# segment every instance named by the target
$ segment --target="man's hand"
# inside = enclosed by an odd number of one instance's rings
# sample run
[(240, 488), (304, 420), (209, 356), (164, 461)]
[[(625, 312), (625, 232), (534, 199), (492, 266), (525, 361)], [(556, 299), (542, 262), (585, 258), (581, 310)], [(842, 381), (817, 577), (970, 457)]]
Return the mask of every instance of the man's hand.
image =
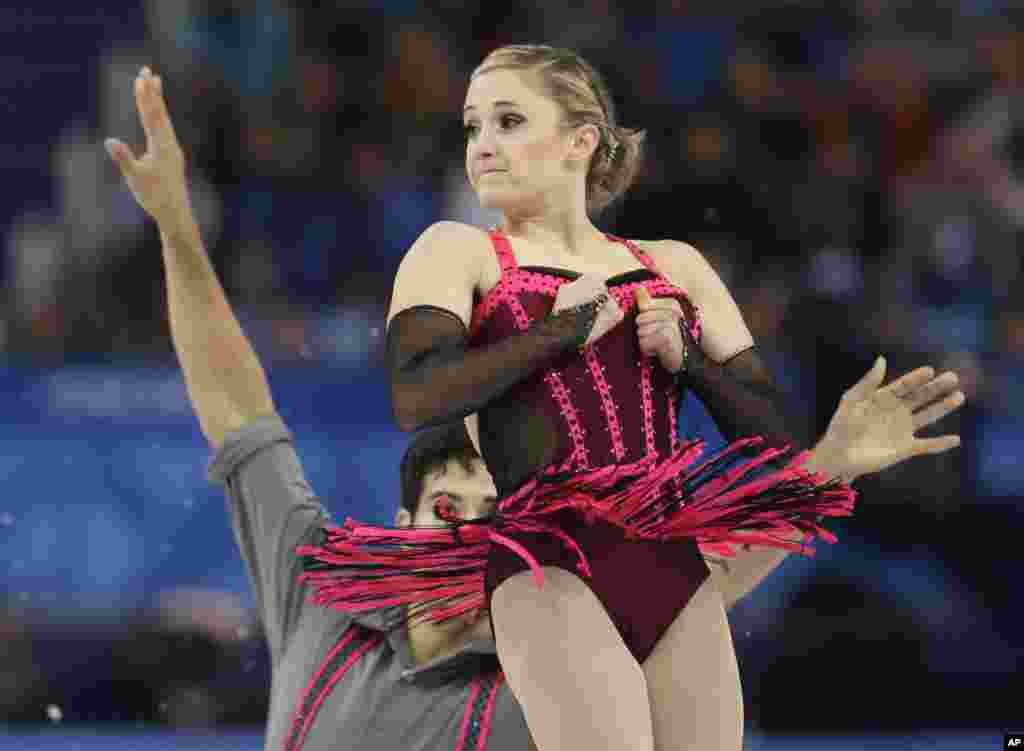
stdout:
[(823, 438), (814, 452), (816, 465), (848, 480), (882, 470), (916, 456), (943, 453), (960, 445), (959, 435), (948, 435), (932, 438), (917, 438), (915, 434), (963, 406), (966, 396), (959, 390), (957, 374), (947, 372), (937, 376), (931, 367), (919, 368), (881, 388), (887, 366), (883, 357), (879, 357), (872, 369), (844, 394)]
[[(880, 471), (918, 455), (942, 453), (960, 445), (959, 435), (949, 435), (924, 440), (913, 435), (955, 411), (965, 402), (964, 394), (958, 389), (958, 377), (951, 371), (936, 377), (931, 367), (919, 368), (881, 388), (887, 364), (881, 356), (870, 371), (844, 394), (824, 436), (814, 450), (805, 468), (850, 481), (862, 475)], [(790, 553), (784, 551), (754, 546), (745, 549), (732, 559), (722, 559), (709, 552), (704, 552), (728, 608), (758, 586)]]
[(204, 434), (215, 449), (221, 445), (226, 435), (256, 418), (275, 413), (265, 373), (234, 314), (207, 255), (188, 200), (184, 156), (176, 136), (162, 95), (160, 79), (144, 67), (134, 83), (134, 94), (147, 142), (145, 155), (136, 159), (127, 145), (113, 138), (104, 143), (139, 204), (159, 225), (167, 285), (167, 303), (173, 343), (182, 368), (188, 393)]
[(146, 138), (146, 152), (139, 158), (135, 158), (131, 150), (125, 143), (110, 137), (105, 142), (106, 149), (119, 168), (135, 198), (145, 211), (160, 225), (161, 229), (172, 234), (182, 222), (191, 216), (185, 177), (185, 158), (177, 139), (162, 92), (161, 78), (153, 75), (148, 67), (144, 67), (134, 82), (135, 99)]

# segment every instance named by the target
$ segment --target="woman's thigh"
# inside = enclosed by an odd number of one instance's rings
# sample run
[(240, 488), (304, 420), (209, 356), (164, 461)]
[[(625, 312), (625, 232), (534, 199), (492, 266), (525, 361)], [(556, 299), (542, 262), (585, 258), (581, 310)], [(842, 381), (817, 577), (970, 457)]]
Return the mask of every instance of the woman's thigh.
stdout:
[(741, 751), (743, 736), (743, 703), (738, 666), (721, 595), (713, 579), (709, 577), (661, 637), (643, 665), (650, 700), (656, 751)]
[(585, 749), (589, 751), (653, 751), (650, 703), (643, 673), (598, 598), (578, 576), (558, 568), (544, 566), (545, 588), (539, 591), (529, 571), (515, 574), (495, 587), (490, 604), (498, 655), (510, 686), (523, 709), (529, 728), (539, 750)]

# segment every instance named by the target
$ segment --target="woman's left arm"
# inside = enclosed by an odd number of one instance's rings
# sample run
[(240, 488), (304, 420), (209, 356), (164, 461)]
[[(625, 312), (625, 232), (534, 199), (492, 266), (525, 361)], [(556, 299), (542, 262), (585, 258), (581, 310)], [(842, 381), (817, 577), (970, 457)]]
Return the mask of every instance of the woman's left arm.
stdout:
[[(644, 313), (638, 317), (642, 348), (657, 353), (663, 365), (674, 371), (683, 366), (683, 380), (700, 396), (725, 437), (730, 440), (742, 435), (761, 434), (772, 444), (791, 442), (798, 448), (808, 445), (794, 439), (793, 420), (786, 408), (783, 396), (753, 347), (753, 339), (733, 298), (709, 264), (690, 246), (665, 240), (647, 249), (669, 280), (688, 291), (694, 303), (704, 311), (702, 342), (685, 341), (688, 356), (679, 358), (680, 337), (688, 337), (687, 332), (644, 321)], [(915, 434), (960, 408), (966, 400), (952, 371), (937, 376), (931, 367), (918, 368), (882, 387), (887, 365), (880, 356), (871, 369), (843, 394), (824, 435), (810, 451), (803, 468), (850, 482), (862, 475), (877, 472), (916, 456), (944, 453), (960, 445), (958, 435), (918, 438)], [(746, 547), (716, 573), (727, 607), (750, 592), (787, 556), (785, 551)], [(648, 333), (646, 345), (643, 327), (665, 332), (665, 336)]]
[[(756, 349), (754, 340), (733, 297), (712, 267), (695, 248), (678, 242), (649, 243), (646, 249), (659, 269), (674, 285), (686, 290), (692, 301), (703, 312), (701, 342), (686, 341), (687, 351), (681, 381), (700, 398), (727, 440), (759, 434), (772, 446), (790, 445), (805, 449), (810, 427), (786, 403), (786, 399)], [(708, 562), (727, 609), (751, 591), (783, 562), (789, 552), (776, 549), (753, 549), (744, 545), (731, 560), (709, 557)], [(816, 469), (827, 472), (827, 463)]]
[[(685, 327), (646, 323), (643, 311), (637, 318), (643, 350), (658, 354), (663, 365), (674, 372), (702, 398), (723, 434), (730, 439), (744, 435), (764, 435), (769, 444), (792, 443), (796, 449), (810, 446), (808, 438), (785, 440), (799, 433), (810, 434), (784, 405), (786, 401), (754, 348), (752, 338), (733, 299), (717, 275), (695, 249), (681, 243), (672, 243), (670, 253), (663, 242), (654, 254), (672, 283), (688, 288), (696, 304), (704, 308), (703, 335), (699, 345), (692, 341)], [(965, 400), (955, 372), (936, 374), (932, 367), (920, 367), (882, 386), (886, 373), (886, 360), (879, 356), (870, 370), (844, 392), (825, 432), (811, 450), (804, 468), (849, 482), (862, 475), (875, 473), (919, 455), (944, 453), (960, 445), (958, 435), (919, 438), (915, 435), (961, 407)], [(720, 363), (715, 355), (746, 339), (751, 347)], [(676, 356), (684, 338), (688, 355), (684, 359)], [(665, 307), (649, 313), (665, 321)], [(641, 330), (650, 325), (661, 333), (645, 335)]]
[[(725, 437), (730, 441), (749, 436), (762, 436), (768, 446), (779, 447), (789, 445), (798, 450), (809, 448), (810, 427), (797, 410), (792, 408), (757, 351), (753, 338), (732, 295), (710, 265), (697, 250), (683, 243), (672, 241), (661, 241), (645, 247), (659, 269), (673, 284), (685, 290), (703, 315), (701, 340), (695, 343), (684, 325), (682, 333), (687, 353), (679, 375), (681, 384), (691, 389), (699, 397)], [(668, 366), (677, 364), (662, 358), (662, 364)], [(638, 322), (646, 320), (642, 313)]]

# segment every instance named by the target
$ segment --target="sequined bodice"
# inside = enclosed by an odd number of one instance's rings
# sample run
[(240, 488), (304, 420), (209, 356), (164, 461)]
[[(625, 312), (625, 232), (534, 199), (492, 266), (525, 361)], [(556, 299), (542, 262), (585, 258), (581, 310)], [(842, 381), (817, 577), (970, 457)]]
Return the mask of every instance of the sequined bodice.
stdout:
[[(580, 352), (566, 352), (507, 391), (479, 412), (480, 446), (500, 492), (509, 492), (539, 469), (554, 464), (576, 470), (637, 461), (651, 453), (666, 454), (677, 444), (676, 417), (678, 393), (674, 378), (656, 360), (641, 354), (636, 331), (636, 288), (643, 286), (652, 296), (678, 299), (699, 340), (701, 318), (684, 290), (674, 286), (657, 273), (648, 257), (633, 244), (623, 240), (646, 268), (618, 275), (607, 280), (608, 288), (626, 315), (620, 325)], [(475, 304), (470, 332), (469, 347), (486, 346), (523, 330), (550, 312), (559, 288), (579, 275), (557, 268), (517, 265), (506, 237), (496, 232), (491, 235), (503, 272), (497, 285)]]

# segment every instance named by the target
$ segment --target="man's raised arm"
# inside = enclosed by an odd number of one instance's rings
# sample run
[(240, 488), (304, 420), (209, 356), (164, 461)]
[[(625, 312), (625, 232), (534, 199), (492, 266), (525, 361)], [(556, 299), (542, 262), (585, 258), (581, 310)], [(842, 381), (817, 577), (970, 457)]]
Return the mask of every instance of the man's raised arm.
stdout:
[(275, 411), (265, 373), (229, 304), (208, 257), (190, 205), (185, 176), (185, 160), (163, 98), (161, 80), (145, 67), (134, 82), (135, 97), (146, 138), (146, 153), (136, 159), (127, 145), (115, 139), (106, 140), (107, 151), (117, 164), (137, 201), (159, 225), (166, 273), (170, 325), (174, 346), (183, 371), (188, 393), (206, 438), (215, 449), (220, 447), (226, 435), (260, 416), (272, 415)]

